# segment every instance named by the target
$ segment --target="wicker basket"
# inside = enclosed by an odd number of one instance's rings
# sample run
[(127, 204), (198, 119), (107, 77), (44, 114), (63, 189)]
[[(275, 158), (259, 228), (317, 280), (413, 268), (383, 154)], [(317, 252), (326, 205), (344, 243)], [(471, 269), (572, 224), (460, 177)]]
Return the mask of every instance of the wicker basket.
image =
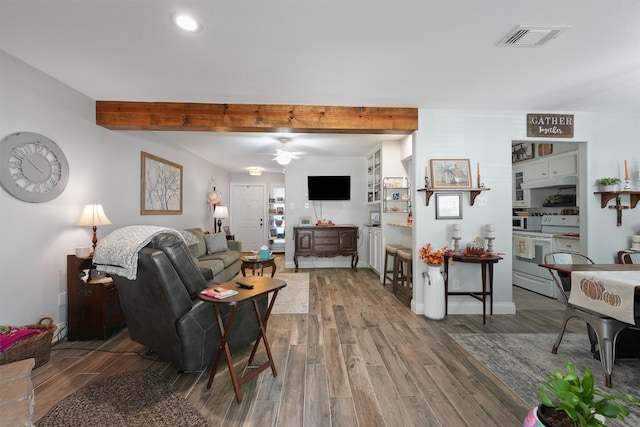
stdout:
[(58, 327), (53, 323), (53, 319), (49, 317), (43, 317), (36, 325), (24, 325), (25, 328), (41, 330), (41, 333), (20, 341), (5, 352), (0, 354), (0, 365), (6, 364), (25, 359), (31, 358), (35, 358), (35, 364), (34, 369), (48, 362), (50, 357), (50, 353), (53, 335)]

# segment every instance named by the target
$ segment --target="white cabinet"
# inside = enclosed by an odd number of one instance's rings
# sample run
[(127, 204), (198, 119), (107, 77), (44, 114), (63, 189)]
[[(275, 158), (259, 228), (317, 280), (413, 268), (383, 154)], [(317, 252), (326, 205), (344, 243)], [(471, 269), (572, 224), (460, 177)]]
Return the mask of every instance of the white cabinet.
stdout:
[(528, 162), (529, 172), (527, 180), (545, 179), (577, 174), (577, 152), (573, 151), (568, 153), (564, 153), (539, 160)]
[(380, 227), (368, 227), (368, 263), (370, 267), (378, 273), (380, 273), (382, 268), (382, 235)]
[(525, 208), (531, 206), (531, 201), (530, 190), (526, 190), (521, 187), (529, 178), (528, 175), (529, 170), (528, 166), (520, 166), (518, 167), (513, 167), (512, 198), (512, 206), (515, 208)]
[(556, 247), (557, 251), (567, 251), (580, 252), (580, 243), (579, 239), (574, 238), (562, 237), (555, 237)]
[(549, 176), (551, 177), (571, 175), (577, 175), (577, 155), (573, 153), (565, 156), (559, 156), (555, 158), (549, 160)]
[(529, 166), (528, 180), (544, 179), (549, 178), (549, 165), (548, 161), (535, 161), (537, 162), (532, 162)]
[(378, 149), (367, 158), (367, 199), (368, 203), (376, 203), (380, 202), (381, 198), (382, 168), (381, 163), (381, 150)]

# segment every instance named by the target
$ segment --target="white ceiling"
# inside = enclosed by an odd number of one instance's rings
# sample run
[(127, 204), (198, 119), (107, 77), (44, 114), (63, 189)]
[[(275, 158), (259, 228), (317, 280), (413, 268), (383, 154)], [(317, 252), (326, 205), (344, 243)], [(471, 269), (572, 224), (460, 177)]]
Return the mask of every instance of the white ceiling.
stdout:
[[(640, 114), (640, 0), (297, 0), (179, 0), (0, 0), (0, 48), (95, 100), (405, 107), (456, 109), (620, 112)], [(150, 132), (144, 136), (162, 143), (176, 143), (234, 172), (261, 165), (271, 171), (281, 171), (268, 154), (280, 147), (279, 134), (236, 134), (177, 132)], [(291, 134), (290, 150), (325, 156), (353, 148), (353, 155), (365, 154), (377, 141), (396, 138), (391, 136), (317, 135)], [(571, 27), (557, 38), (540, 48), (497, 47), (498, 42), (517, 25)], [(202, 32), (185, 34), (171, 24), (170, 15), (176, 11), (191, 12), (203, 25)]]

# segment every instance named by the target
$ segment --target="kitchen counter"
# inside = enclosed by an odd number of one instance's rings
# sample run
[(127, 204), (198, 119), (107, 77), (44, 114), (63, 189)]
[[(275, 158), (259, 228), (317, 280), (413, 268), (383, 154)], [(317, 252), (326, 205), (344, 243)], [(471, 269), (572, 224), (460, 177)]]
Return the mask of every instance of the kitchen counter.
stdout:
[(396, 227), (411, 228), (412, 228), (413, 224), (411, 223), (396, 223), (388, 222), (387, 225)]

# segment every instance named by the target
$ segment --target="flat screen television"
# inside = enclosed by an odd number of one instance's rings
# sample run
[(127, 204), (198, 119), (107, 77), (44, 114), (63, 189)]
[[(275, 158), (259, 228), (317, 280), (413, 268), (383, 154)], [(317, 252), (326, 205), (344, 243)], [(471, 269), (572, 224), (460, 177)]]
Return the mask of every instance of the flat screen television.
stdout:
[(308, 200), (350, 200), (350, 176), (308, 176)]

